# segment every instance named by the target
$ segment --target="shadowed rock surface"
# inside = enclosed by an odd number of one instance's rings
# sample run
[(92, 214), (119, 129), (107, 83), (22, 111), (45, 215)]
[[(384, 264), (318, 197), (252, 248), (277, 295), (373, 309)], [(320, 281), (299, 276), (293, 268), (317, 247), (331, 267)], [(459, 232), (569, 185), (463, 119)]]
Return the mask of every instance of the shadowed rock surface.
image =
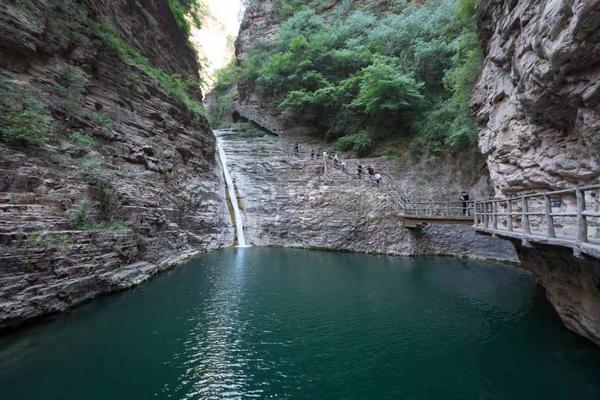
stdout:
[[(487, 163), (497, 194), (503, 196), (525, 191), (559, 190), (575, 186), (597, 183), (600, 178), (600, 26), (600, 2), (594, 0), (550, 1), (525, 0), (513, 2), (485, 0), (478, 5), (478, 23), (485, 59), (484, 69), (471, 103), (479, 125), (479, 142), (481, 150), (487, 157)], [(518, 245), (517, 250), (524, 266), (534, 272), (566, 326), (600, 344), (600, 259), (586, 256), (574, 257), (572, 251), (540, 245), (528, 247)]]
[[(0, 143), (0, 328), (19, 324), (28, 319), (61, 310), (100, 294), (134, 285), (195, 253), (229, 245), (233, 240), (220, 169), (215, 160), (214, 138), (205, 119), (192, 111), (154, 78), (104, 38), (107, 25), (127, 46), (150, 60), (151, 67), (198, 81), (198, 65), (185, 37), (179, 30), (165, 1), (102, 0), (81, 2), (45, 0), (39, 1), (2, 2), (0, 6), (0, 78), (12, 101), (25, 91), (35, 93), (47, 107), (55, 132), (44, 144)], [(82, 201), (88, 204), (86, 228), (73, 223)], [(200, 90), (189, 87), (189, 98), (201, 100)], [(84, 144), (76, 138), (87, 138)]]
[(480, 127), (479, 140), (481, 150), (487, 157), (489, 170), (496, 189), (499, 193), (506, 194), (529, 190), (561, 189), (583, 184), (597, 183), (600, 177), (600, 138), (597, 134), (600, 126), (600, 4), (594, 0), (552, 1), (525, 0), (514, 2), (483, 0), (478, 7), (478, 22), (482, 44), (486, 56), (484, 69), (472, 101), (472, 105)]

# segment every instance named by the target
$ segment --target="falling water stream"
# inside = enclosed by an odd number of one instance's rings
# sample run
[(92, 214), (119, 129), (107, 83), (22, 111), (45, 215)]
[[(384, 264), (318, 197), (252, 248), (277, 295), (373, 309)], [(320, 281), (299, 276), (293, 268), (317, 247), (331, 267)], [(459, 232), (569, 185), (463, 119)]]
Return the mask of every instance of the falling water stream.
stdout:
[(222, 140), (219, 135), (218, 131), (214, 131), (217, 142), (217, 148), (220, 161), (222, 166), (230, 200), (233, 208), (237, 239), (239, 247), (248, 247), (245, 239), (243, 227), (243, 221), (240, 209), (239, 208), (238, 200), (233, 181), (229, 172), (226, 155), (222, 145)]

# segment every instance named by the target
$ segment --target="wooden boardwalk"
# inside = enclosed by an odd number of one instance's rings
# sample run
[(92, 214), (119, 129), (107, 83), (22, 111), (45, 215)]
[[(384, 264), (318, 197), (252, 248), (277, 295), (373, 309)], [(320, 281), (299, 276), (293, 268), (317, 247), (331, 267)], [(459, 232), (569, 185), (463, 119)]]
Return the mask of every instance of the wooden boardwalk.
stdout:
[(459, 201), (447, 201), (443, 202), (425, 201), (414, 202), (408, 201), (404, 204), (403, 211), (403, 216), (406, 228), (417, 228), (426, 224), (441, 224), (464, 225), (473, 225), (474, 220), (473, 213), (474, 201), (469, 201), (465, 202)]
[(538, 243), (544, 245), (567, 247), (572, 248), (575, 255), (586, 254), (600, 259), (600, 184), (557, 191), (529, 194), (509, 198), (478, 201), (474, 204), (475, 228), (477, 232), (505, 238), (521, 240), (523, 245), (528, 246)]

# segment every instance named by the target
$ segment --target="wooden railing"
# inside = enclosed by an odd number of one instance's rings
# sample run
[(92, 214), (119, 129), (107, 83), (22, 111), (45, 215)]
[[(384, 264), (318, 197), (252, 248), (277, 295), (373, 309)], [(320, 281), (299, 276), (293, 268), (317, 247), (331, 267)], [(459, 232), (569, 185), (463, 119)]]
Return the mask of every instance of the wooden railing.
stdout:
[[(523, 195), (504, 199), (494, 199), (475, 202), (475, 227), (493, 232), (519, 233), (528, 236), (552, 239), (561, 239), (581, 243), (587, 243), (591, 241), (600, 241), (600, 220), (593, 220), (600, 217), (600, 184), (557, 191)], [(590, 221), (595, 227), (595, 237), (590, 239)]]
[(440, 218), (469, 218), (474, 219), (473, 215), (474, 201), (457, 201), (448, 201), (442, 202), (426, 201), (424, 202), (407, 202), (405, 206), (405, 215), (413, 217), (429, 218), (433, 217)]

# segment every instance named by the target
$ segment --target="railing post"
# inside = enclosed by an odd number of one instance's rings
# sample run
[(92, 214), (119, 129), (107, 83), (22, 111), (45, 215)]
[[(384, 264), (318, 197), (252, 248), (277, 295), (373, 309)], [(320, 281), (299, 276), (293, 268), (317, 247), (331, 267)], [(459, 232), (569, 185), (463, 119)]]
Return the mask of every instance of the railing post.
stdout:
[(522, 221), (523, 229), (526, 234), (531, 234), (530, 225), (528, 210), (528, 199), (526, 196), (522, 196)]
[(545, 209), (545, 213), (547, 229), (547, 237), (551, 238), (555, 238), (556, 236), (555, 234), (554, 223), (549, 195), (544, 195)]
[(508, 199), (507, 202), (507, 228), (509, 232), (512, 232), (513, 230), (512, 211), (512, 200)]
[(483, 204), (483, 214), (484, 224), (485, 228), (489, 228), (489, 222), (488, 207), (488, 203), (486, 200)]
[(577, 210), (577, 222), (578, 234), (577, 239), (579, 242), (586, 243), (588, 242), (587, 227), (587, 217), (583, 214), (586, 209), (584, 193), (580, 188), (576, 188)]
[(492, 200), (492, 211), (493, 225), (493, 229), (496, 230), (498, 229), (497, 207), (497, 203), (496, 200)]

